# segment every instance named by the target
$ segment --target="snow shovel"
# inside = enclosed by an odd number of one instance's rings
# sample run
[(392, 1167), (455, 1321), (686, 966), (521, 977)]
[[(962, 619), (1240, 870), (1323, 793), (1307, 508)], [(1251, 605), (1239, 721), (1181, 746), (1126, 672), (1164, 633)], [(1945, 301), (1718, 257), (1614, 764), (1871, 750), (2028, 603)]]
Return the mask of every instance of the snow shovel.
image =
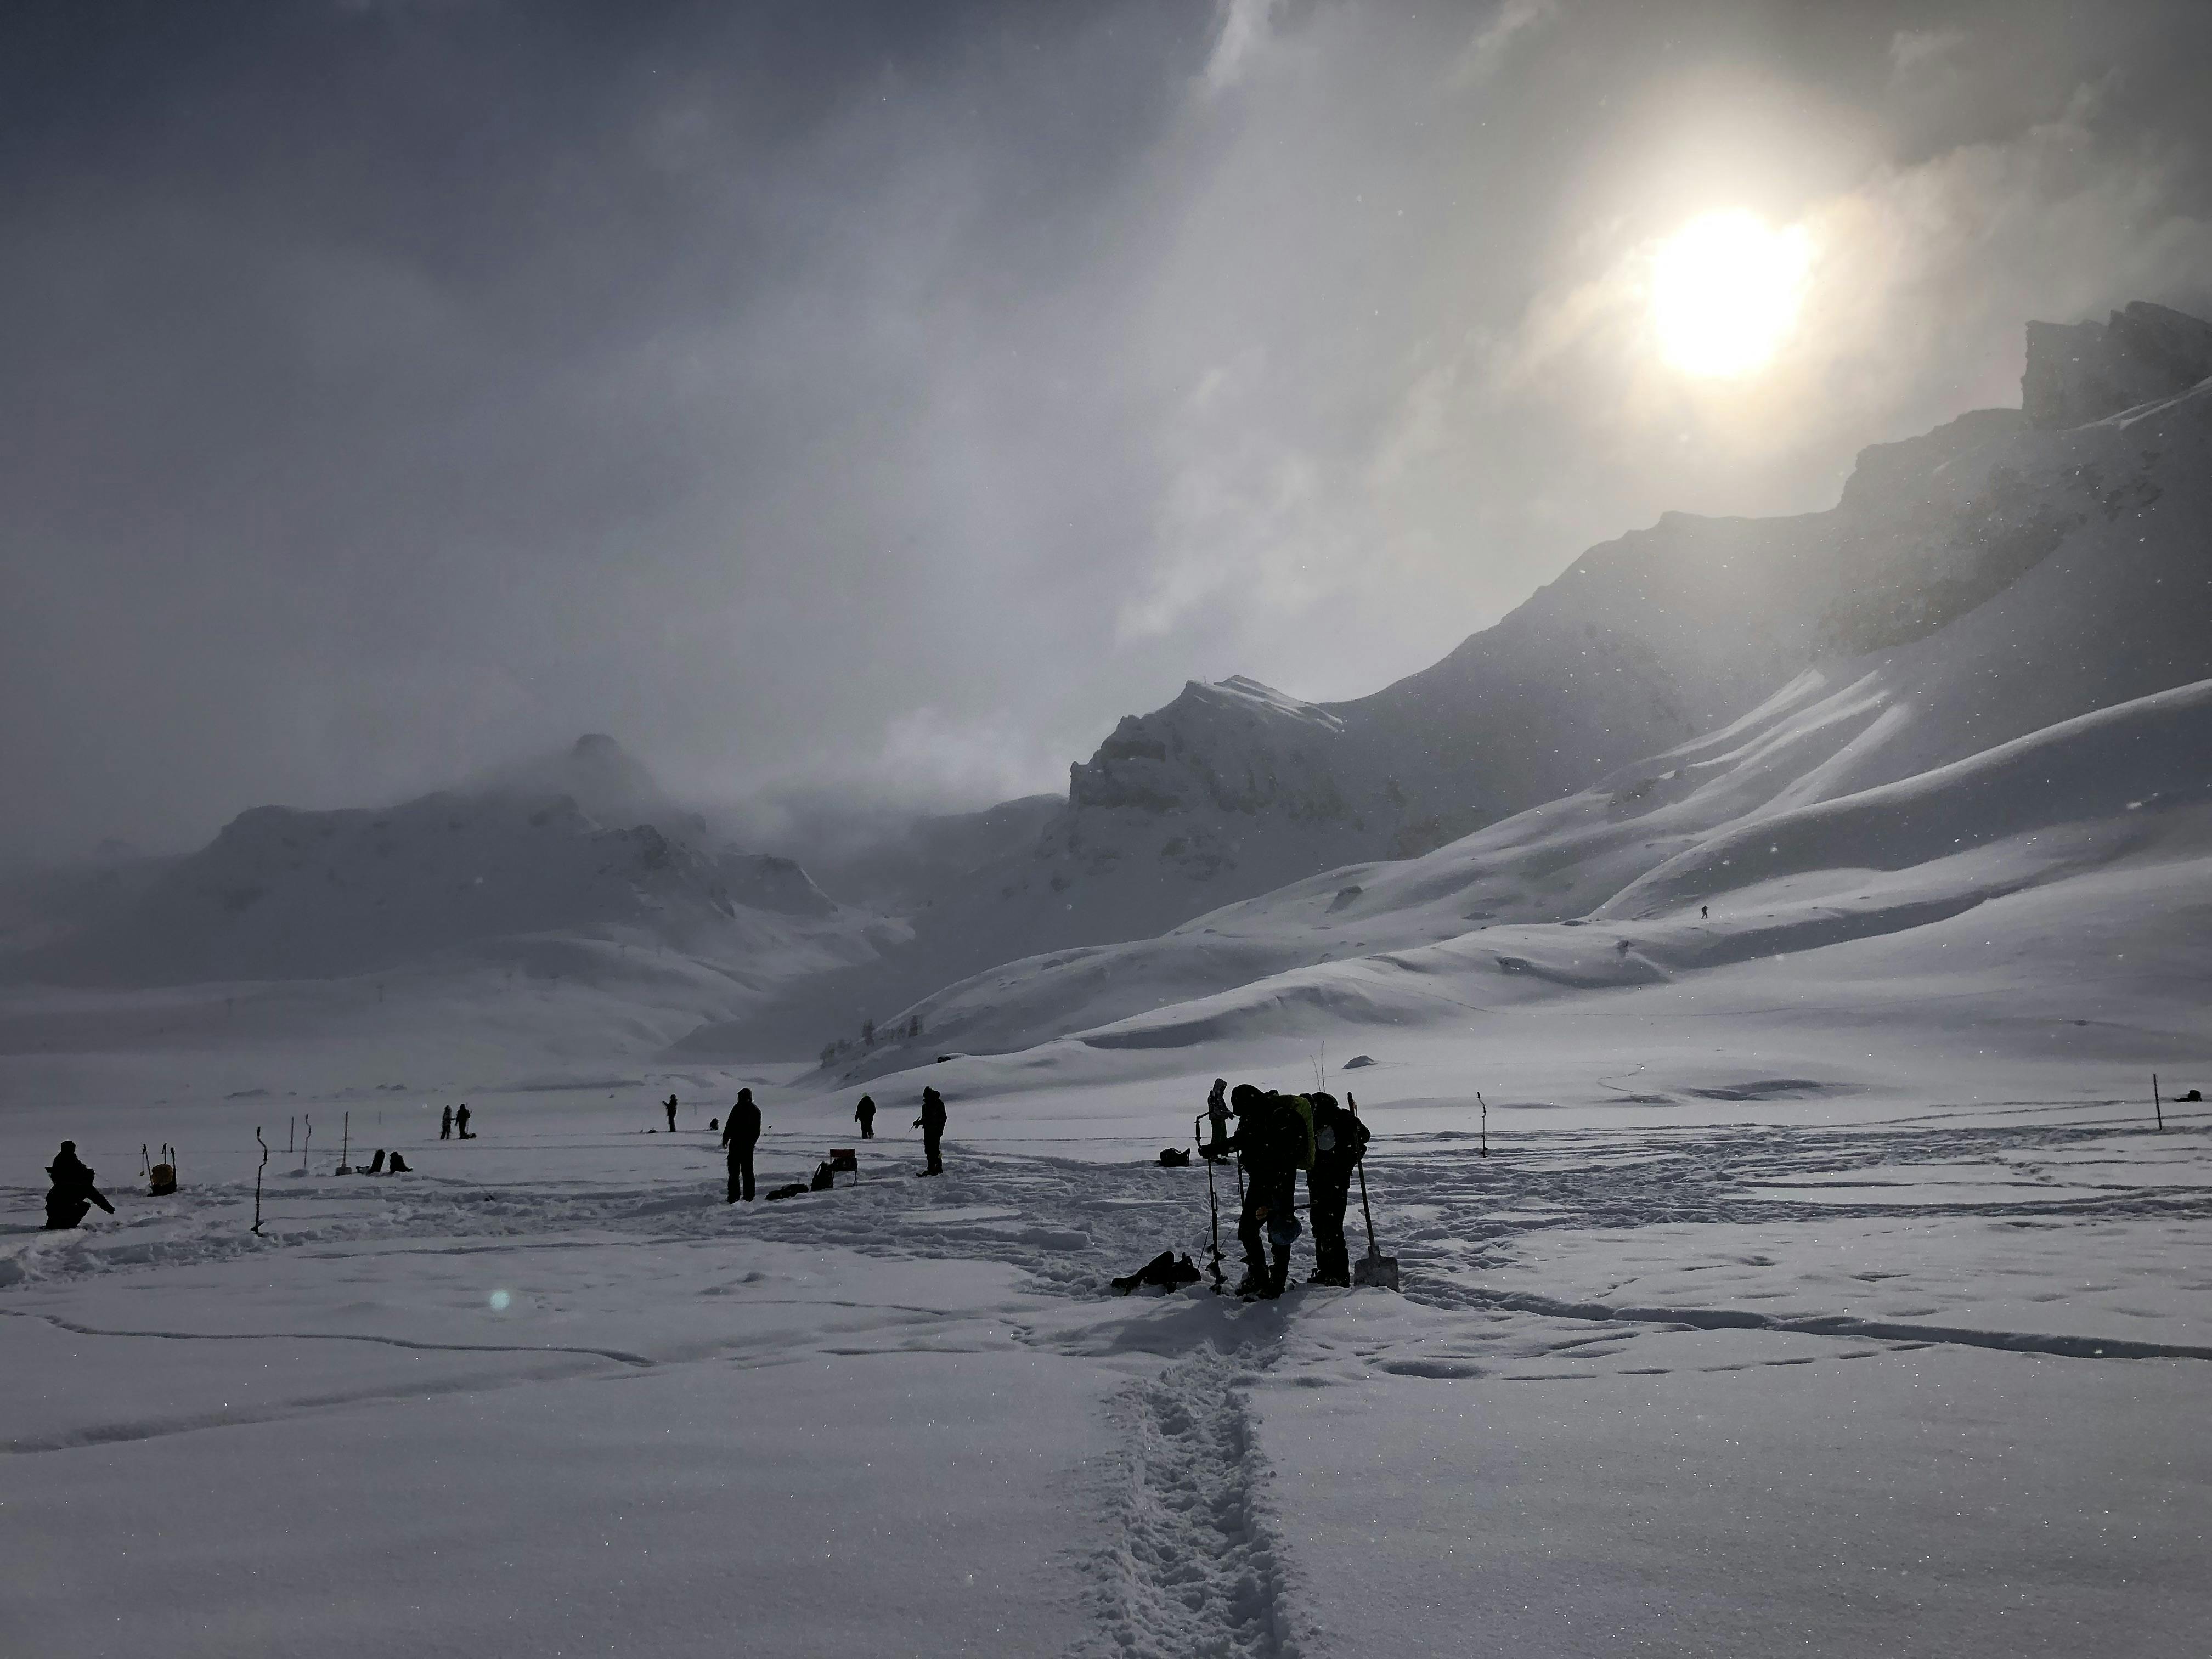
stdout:
[(1358, 1166), (1363, 1212), (1370, 1244), (1369, 1251), (1364, 1257), (1352, 1264), (1354, 1285), (1385, 1288), (1395, 1291), (1401, 1288), (1398, 1258), (1381, 1255), (1376, 1246), (1362, 1159)]

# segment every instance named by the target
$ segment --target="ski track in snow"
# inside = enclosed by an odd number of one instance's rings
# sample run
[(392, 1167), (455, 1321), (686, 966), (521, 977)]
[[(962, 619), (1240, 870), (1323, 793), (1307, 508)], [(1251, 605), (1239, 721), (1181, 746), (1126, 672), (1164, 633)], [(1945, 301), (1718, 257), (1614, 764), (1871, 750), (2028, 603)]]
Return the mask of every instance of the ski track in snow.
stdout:
[(1255, 1426), (1245, 1389), (1252, 1370), (1273, 1363), (1276, 1353), (1223, 1353), (1209, 1344), (1129, 1389), (1116, 1407), (1123, 1448), (1115, 1470), (1112, 1541), (1096, 1569), (1100, 1632), (1084, 1652), (1139, 1659), (1291, 1659), (1309, 1651), (1267, 1493), (1267, 1467), (1254, 1444)]

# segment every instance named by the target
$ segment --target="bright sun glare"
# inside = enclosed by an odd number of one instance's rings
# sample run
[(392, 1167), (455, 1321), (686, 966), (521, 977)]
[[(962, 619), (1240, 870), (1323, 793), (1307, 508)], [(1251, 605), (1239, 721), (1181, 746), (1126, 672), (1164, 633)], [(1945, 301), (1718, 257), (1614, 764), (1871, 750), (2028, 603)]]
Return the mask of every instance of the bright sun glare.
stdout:
[(1808, 239), (1801, 228), (1778, 232), (1750, 212), (1730, 210), (1709, 213), (1692, 221), (1660, 248), (1655, 263), (1652, 295), (1655, 323), (1665, 357), (1685, 372), (1709, 377), (1741, 377), (1766, 364), (1797, 317), (1809, 261)]

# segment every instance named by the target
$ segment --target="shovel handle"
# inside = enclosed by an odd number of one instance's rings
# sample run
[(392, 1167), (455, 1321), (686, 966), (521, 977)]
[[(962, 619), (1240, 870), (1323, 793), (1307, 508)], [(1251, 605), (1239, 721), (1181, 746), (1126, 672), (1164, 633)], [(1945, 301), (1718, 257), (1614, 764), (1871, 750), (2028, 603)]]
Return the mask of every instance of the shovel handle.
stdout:
[(1364, 1179), (1364, 1158), (1355, 1167), (1358, 1174), (1362, 1200), (1363, 1214), (1370, 1243), (1370, 1256), (1377, 1253), (1366, 1183)]

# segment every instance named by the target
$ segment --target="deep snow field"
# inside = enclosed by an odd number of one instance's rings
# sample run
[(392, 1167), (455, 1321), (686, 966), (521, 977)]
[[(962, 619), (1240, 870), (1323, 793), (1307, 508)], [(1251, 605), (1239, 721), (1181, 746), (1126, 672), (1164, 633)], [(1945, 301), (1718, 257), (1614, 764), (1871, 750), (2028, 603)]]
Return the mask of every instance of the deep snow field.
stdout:
[[(0, 1650), (44, 1655), (769, 1653), (2165, 1655), (2206, 1651), (2212, 1521), (2212, 1109), (2184, 1104), (2153, 1127), (2148, 1071), (2172, 1092), (2212, 1085), (2201, 873), (2167, 848), (1899, 932), (1618, 987), (1425, 964), (1419, 1021), (1373, 963), (1315, 969), (1370, 984), (1367, 1004), (1297, 1000), (1193, 1042), (1187, 1012), (1082, 1038), (874, 1079), (882, 1133), (836, 1193), (726, 1208), (708, 1120), (749, 1080), (766, 1109), (763, 1190), (854, 1140), (849, 1088), (793, 1067), (567, 1073), (467, 1096), (427, 1093), (395, 1036), (295, 1050), (191, 1042), (96, 1060), (26, 1042), (0, 1061), (0, 1423), (9, 1456), (0, 1489)], [(1212, 1076), (1310, 1087), (1316, 1066), (1372, 1120), (1375, 1218), (1406, 1292), (1309, 1289), (1249, 1306), (1199, 1288), (1120, 1298), (1105, 1282), (1170, 1246), (1206, 1260), (1207, 1172), (1154, 1164), (1161, 1146), (1185, 1146)], [(43, 1164), (72, 1136), (120, 1212), (62, 1235), (37, 1231)], [(926, 1079), (949, 1097), (948, 1176), (920, 1182), (913, 1103)], [(346, 1111), (354, 1149), (402, 1148), (413, 1175), (335, 1176)], [(144, 1196), (138, 1146), (178, 1144), (182, 1190)], [(581, 1003), (547, 1002), (545, 1048), (588, 1047)], [(271, 1139), (262, 1237), (251, 1235), (255, 1125)], [(436, 1107), (465, 1097), (479, 1139), (438, 1143)], [(143, 994), (83, 1005), (87, 1022), (149, 1018)], [(679, 1133), (647, 1134), (669, 1091), (682, 1098)], [(310, 1153), (282, 1150), (301, 1115), (315, 1119)]]

